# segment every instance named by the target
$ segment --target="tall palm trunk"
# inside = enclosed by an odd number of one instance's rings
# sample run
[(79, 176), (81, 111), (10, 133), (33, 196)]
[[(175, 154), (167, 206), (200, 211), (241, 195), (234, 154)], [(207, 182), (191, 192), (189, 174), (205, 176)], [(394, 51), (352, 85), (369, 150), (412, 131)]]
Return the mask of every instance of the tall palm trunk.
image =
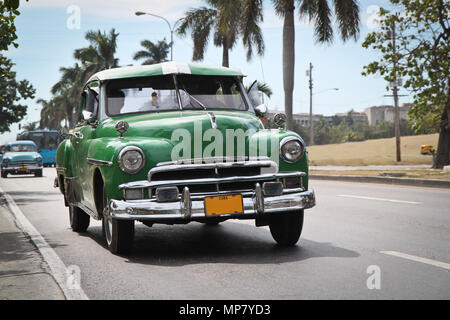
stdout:
[(286, 127), (289, 131), (293, 129), (293, 100), (294, 78), (295, 54), (295, 37), (294, 14), (294, 1), (286, 1), (284, 14), (283, 37), (283, 84), (285, 96), (285, 113), (287, 118)]
[(223, 48), (222, 59), (222, 66), (225, 67), (229, 67), (229, 47), (226, 39), (224, 39), (222, 47)]

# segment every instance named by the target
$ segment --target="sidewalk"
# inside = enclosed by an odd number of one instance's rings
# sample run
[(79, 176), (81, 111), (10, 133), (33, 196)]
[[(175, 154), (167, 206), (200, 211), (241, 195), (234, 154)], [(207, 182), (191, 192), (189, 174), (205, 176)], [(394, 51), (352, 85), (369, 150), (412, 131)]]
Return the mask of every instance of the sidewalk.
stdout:
[(332, 165), (328, 166), (310, 166), (309, 168), (310, 170), (325, 171), (329, 170), (338, 171), (342, 171), (365, 170), (398, 170), (421, 169), (428, 169), (432, 166), (428, 164), (422, 165), (378, 165), (356, 166), (336, 166)]
[[(401, 185), (424, 187), (450, 188), (450, 179), (442, 178), (438, 179), (429, 176), (428, 171), (431, 165), (370, 165), (366, 166), (310, 166), (310, 179), (321, 180), (347, 181), (350, 182), (375, 183)], [(409, 171), (416, 173), (416, 177), (409, 177), (405, 174)], [(417, 175), (417, 172), (426, 171), (425, 175)], [(445, 174), (445, 171), (438, 174)], [(382, 172), (386, 170), (388, 172)]]
[(65, 298), (59, 287), (53, 278), (47, 270), (47, 266), (36, 248), (17, 227), (14, 222), (11, 214), (8, 209), (5, 199), (0, 195), (0, 300), (60, 300)]

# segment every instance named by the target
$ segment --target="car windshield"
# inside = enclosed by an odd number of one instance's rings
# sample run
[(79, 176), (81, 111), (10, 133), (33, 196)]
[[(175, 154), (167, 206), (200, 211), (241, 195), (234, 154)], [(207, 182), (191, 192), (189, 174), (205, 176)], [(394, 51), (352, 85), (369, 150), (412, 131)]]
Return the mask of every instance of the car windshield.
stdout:
[(234, 77), (214, 76), (180, 75), (177, 77), (183, 109), (217, 109), (240, 110), (247, 110), (248, 108), (243, 97), (242, 88), (238, 80)]
[(155, 112), (163, 110), (179, 110), (174, 82), (172, 76), (156, 76), (158, 77), (139, 78), (118, 80), (114, 80), (109, 83), (107, 87), (107, 114), (113, 116), (123, 114), (141, 112)]
[(124, 114), (146, 112), (154, 112), (180, 109), (177, 96), (177, 86), (178, 86), (182, 106), (181, 109), (198, 109), (202, 110), (213, 109), (246, 110), (248, 109), (243, 97), (242, 88), (238, 80), (233, 77), (182, 75), (177, 75), (177, 85), (176, 87), (173, 75), (114, 80), (110, 81), (107, 86), (107, 115), (112, 116)]
[(24, 145), (18, 144), (16, 145), (12, 145), (7, 147), (7, 151), (12, 152), (31, 152), (36, 151), (36, 147), (32, 145)]

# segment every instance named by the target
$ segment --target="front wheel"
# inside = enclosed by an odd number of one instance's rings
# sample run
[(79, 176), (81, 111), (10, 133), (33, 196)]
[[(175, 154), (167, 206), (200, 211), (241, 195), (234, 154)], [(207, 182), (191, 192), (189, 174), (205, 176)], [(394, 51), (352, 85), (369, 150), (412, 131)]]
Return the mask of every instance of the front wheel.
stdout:
[(43, 172), (42, 169), (38, 171), (37, 171), (34, 173), (35, 177), (42, 177), (43, 176)]
[[(103, 210), (103, 217), (102, 222), (103, 234), (106, 240), (107, 245), (109, 250), (114, 254), (124, 254), (130, 252), (133, 243), (134, 237), (135, 226), (133, 220), (122, 220), (114, 219), (109, 215), (108, 210)], [(103, 188), (103, 208), (106, 208), (107, 204), (107, 199), (106, 194)]]
[(294, 246), (298, 241), (300, 237), (302, 231), (304, 215), (304, 210), (293, 211), (280, 213), (273, 215), (270, 219), (269, 226), (272, 236), (277, 243), (282, 246)]
[(1, 177), (3, 178), (7, 178), (7, 172), (1, 172)]
[(77, 232), (82, 233), (86, 231), (90, 223), (90, 216), (87, 214), (81, 209), (77, 207), (70, 205), (69, 208), (69, 213), (70, 225), (73, 231)]

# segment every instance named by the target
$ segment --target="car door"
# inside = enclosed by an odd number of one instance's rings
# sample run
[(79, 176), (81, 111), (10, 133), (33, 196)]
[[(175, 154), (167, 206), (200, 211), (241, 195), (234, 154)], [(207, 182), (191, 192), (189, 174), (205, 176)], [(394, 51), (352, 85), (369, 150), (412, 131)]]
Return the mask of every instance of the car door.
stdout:
[(76, 175), (75, 184), (75, 193), (76, 200), (82, 207), (86, 207), (91, 210), (95, 210), (94, 198), (93, 200), (92, 167), (87, 163), (88, 152), (90, 144), (95, 137), (95, 129), (97, 118), (99, 97), (98, 96), (98, 82), (93, 82), (86, 85), (81, 98), (81, 107), (78, 116), (78, 121), (76, 126), (73, 130), (71, 137), (71, 141), (74, 148), (75, 159), (75, 163), (74, 163)]

